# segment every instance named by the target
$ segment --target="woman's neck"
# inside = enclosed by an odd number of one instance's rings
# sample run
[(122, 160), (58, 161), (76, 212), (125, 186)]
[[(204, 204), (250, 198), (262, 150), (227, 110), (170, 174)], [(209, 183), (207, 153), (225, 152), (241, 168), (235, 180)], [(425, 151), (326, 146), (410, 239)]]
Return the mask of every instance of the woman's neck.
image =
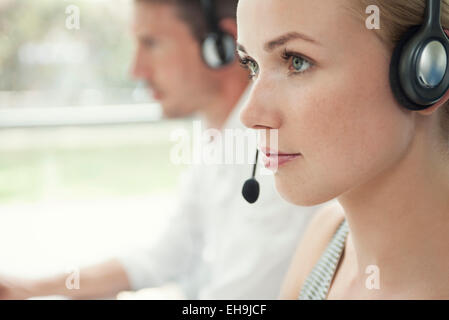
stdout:
[(340, 196), (338, 200), (345, 210), (346, 217), (351, 231), (348, 239), (349, 255), (352, 250), (357, 263), (359, 277), (367, 277), (365, 271), (368, 266), (375, 265), (380, 269), (380, 284), (393, 290), (409, 286), (430, 285), (443, 282), (449, 286), (449, 281), (440, 277), (446, 273), (449, 267), (449, 173), (448, 160), (444, 160), (440, 147), (435, 143), (436, 135), (423, 133), (416, 136), (405, 156), (392, 167), (369, 182)]

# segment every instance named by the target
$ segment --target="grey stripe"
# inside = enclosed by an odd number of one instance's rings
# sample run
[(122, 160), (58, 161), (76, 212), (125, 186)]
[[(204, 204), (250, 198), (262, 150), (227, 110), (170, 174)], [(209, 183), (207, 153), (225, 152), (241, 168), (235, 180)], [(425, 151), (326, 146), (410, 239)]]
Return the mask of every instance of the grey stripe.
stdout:
[(299, 295), (299, 300), (323, 300), (327, 297), (331, 282), (335, 273), (338, 264), (344, 248), (345, 242), (349, 229), (345, 218), (339, 226), (331, 241), (313, 269), (304, 282), (303, 286)]

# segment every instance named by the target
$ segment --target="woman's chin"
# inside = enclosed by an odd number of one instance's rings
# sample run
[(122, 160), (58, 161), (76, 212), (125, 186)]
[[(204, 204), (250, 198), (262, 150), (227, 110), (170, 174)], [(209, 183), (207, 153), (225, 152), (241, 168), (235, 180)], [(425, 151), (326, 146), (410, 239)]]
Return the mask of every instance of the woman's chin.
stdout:
[(304, 185), (301, 186), (281, 178), (277, 176), (275, 179), (276, 189), (283, 199), (293, 204), (300, 206), (309, 207), (318, 205), (326, 202), (334, 198), (330, 197), (324, 196), (322, 192), (314, 191), (306, 188), (308, 187)]

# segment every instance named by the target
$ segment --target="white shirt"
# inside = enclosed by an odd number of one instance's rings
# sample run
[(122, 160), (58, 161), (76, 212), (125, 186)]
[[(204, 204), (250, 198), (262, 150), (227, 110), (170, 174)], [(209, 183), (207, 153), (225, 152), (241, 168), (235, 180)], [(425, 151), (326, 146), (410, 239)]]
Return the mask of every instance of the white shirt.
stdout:
[[(126, 270), (133, 290), (158, 286), (175, 281), (183, 287), (187, 298), (192, 299), (276, 299), (293, 254), (312, 214), (318, 207), (300, 207), (289, 204), (281, 198), (275, 189), (273, 176), (257, 176), (261, 189), (259, 200), (254, 204), (246, 203), (241, 194), (243, 183), (251, 176), (252, 164), (204, 165), (194, 165), (183, 182), (176, 212), (173, 216), (167, 231), (156, 245), (144, 252), (130, 254), (119, 258)], [(245, 93), (228, 120), (225, 128), (244, 128), (239, 119), (240, 110), (247, 95)]]

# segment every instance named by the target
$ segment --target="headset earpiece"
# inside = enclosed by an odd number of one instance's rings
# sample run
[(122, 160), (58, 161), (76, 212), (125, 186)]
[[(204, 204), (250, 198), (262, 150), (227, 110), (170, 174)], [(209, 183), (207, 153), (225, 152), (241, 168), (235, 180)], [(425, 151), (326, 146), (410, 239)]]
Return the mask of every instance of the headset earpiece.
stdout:
[(441, 10), (441, 0), (428, 0), (426, 15), (426, 20), (423, 25), (411, 27), (403, 36), (397, 45), (392, 56), (390, 68), (390, 82), (394, 95), (399, 103), (406, 108), (414, 111), (426, 109), (439, 101), (449, 88), (449, 74), (448, 70), (449, 54), (449, 41), (441, 26), (440, 20)]
[(419, 30), (420, 26), (414, 26), (407, 30), (401, 38), (397, 44), (393, 52), (390, 65), (390, 72), (389, 74), (392, 91), (396, 99), (400, 104), (408, 109), (413, 110), (418, 108), (415, 103), (411, 101), (403, 90), (400, 83), (399, 68), (399, 64), (401, 55), (404, 47), (408, 42), (413, 35)]
[(219, 26), (214, 0), (203, 0), (201, 1), (208, 27), (208, 33), (201, 46), (203, 59), (210, 68), (217, 69), (225, 66), (233, 62), (235, 58), (236, 47), (235, 40), (231, 35), (223, 31)]
[(210, 33), (203, 42), (202, 47), (202, 52), (203, 58), (206, 64), (210, 67), (214, 69), (220, 68), (234, 61), (235, 57), (235, 51), (236, 47), (234, 38), (230, 35), (225, 33), (220, 34)]

